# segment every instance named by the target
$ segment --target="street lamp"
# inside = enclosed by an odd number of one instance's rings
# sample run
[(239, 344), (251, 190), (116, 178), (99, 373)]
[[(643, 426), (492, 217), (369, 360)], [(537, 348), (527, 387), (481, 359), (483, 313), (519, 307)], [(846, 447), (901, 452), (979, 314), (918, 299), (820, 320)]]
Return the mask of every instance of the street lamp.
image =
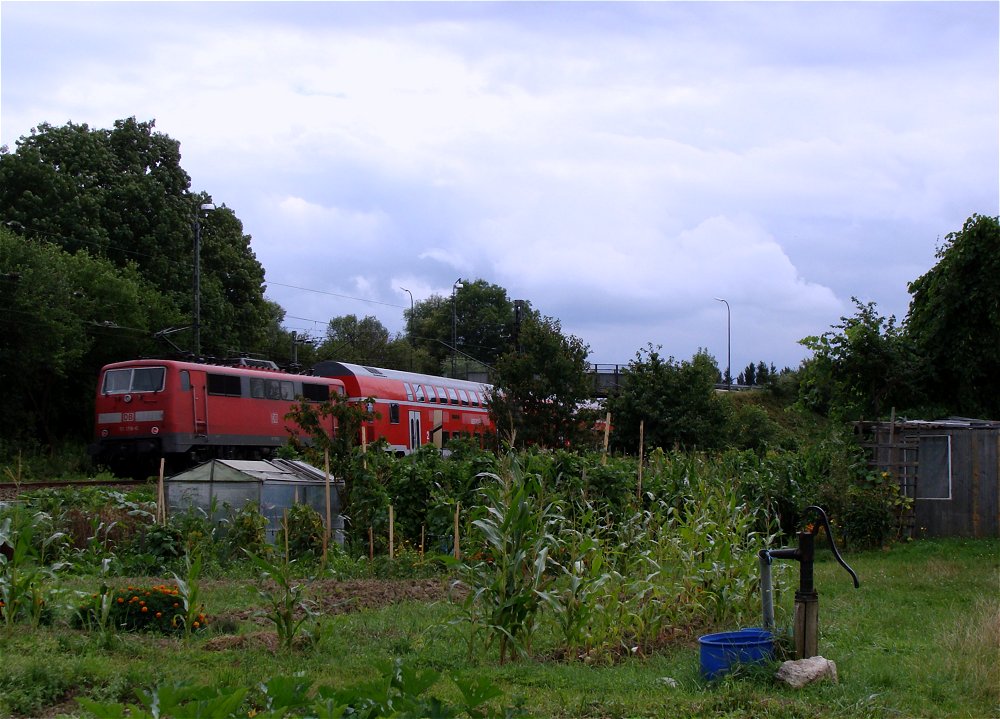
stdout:
[(727, 390), (731, 390), (732, 385), (731, 366), (731, 317), (730, 306), (727, 300), (717, 297), (713, 299), (725, 303), (727, 310), (727, 374), (726, 378), (727, 382)]
[(200, 263), (201, 241), (201, 218), (200, 213), (215, 210), (216, 206), (212, 203), (203, 203), (196, 214), (194, 222), (194, 279), (193, 283), (194, 303), (193, 313), (194, 343), (194, 353), (196, 358), (201, 355), (200, 334)]
[(453, 285), (452, 300), (453, 298), (453, 324), (452, 347), (452, 367), (451, 376), (454, 378), (456, 374), (456, 355), (457, 333), (457, 304), (456, 299), (457, 289), (464, 287), (459, 277)]
[(413, 346), (414, 342), (412, 330), (412, 324), (414, 309), (414, 304), (412, 292), (406, 288), (400, 287), (400, 289), (408, 294), (410, 298), (411, 308), (411, 312), (408, 317), (407, 326), (411, 348), (410, 349), (410, 370), (413, 371)]

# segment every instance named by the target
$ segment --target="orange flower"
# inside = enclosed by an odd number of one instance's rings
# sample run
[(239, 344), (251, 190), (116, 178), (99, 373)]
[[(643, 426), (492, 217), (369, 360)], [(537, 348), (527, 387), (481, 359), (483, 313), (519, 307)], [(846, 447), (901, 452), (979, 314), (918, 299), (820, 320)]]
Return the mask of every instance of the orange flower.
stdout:
[(141, 612), (145, 613), (148, 612), (148, 607), (142, 605)]
[(117, 600), (118, 603), (124, 603), (124, 599), (121, 597), (120, 596)]
[(162, 612), (157, 612), (155, 615), (156, 618), (158, 619), (162, 617)]
[(198, 621), (194, 621), (196, 622), (193, 622), (193, 628), (197, 629), (200, 625)]

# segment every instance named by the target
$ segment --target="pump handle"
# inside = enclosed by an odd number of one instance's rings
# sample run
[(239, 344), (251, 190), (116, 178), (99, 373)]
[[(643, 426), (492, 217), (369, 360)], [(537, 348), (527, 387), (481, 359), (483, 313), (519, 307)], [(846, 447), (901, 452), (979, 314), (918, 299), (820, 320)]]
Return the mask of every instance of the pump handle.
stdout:
[[(807, 513), (811, 510), (815, 510), (823, 522), (830, 545), (830, 547), (836, 559), (846, 570), (851, 576), (853, 580), (855, 589), (859, 587), (859, 580), (857, 575), (853, 569), (847, 564), (840, 554), (836, 546), (828, 517), (823, 509), (818, 506), (814, 505), (806, 508), (803, 513)], [(812, 534), (816, 535), (818, 528), (814, 527)]]

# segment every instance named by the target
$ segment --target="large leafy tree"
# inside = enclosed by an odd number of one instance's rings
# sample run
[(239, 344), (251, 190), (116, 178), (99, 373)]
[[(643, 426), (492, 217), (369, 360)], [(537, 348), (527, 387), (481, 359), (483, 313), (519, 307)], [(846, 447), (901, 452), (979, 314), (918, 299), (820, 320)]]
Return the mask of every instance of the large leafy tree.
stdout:
[(351, 314), (331, 319), (327, 328), (325, 341), (318, 349), (319, 358), (396, 369), (408, 369), (411, 349), (408, 343), (400, 337), (393, 337), (385, 326), (375, 316), (367, 316), (360, 319), (355, 315)]
[(518, 321), (534, 315), (528, 303), (522, 303), (520, 318), (515, 312), (515, 306), (502, 287), (478, 279), (473, 281), (461, 280), (462, 286), (449, 296), (433, 295), (415, 305), (412, 312), (407, 312), (407, 327), (414, 344), (425, 349), (444, 373), (451, 374), (452, 358), (456, 364), (456, 373), (460, 375), (472, 364), (492, 365), (513, 346)]
[[(15, 152), (0, 148), (0, 217), (24, 237), (52, 242), (71, 253), (82, 251), (107, 259), (120, 268), (130, 264), (181, 313), (179, 318), (192, 318), (194, 261), (194, 223), (199, 206), (211, 200), (207, 194), (189, 192), (190, 178), (180, 165), (180, 143), (154, 130), (154, 121), (118, 120), (110, 131), (71, 123), (59, 127), (43, 123), (18, 140)], [(254, 351), (266, 336), (266, 324), (275, 314), (263, 297), (263, 271), (249, 247), (249, 239), (233, 212), (224, 208), (201, 219), (202, 346), (208, 353), (229, 354), (235, 351)]]
[(5, 309), (0, 316), (0, 384), (4, 389), (4, 412), (0, 414), (0, 435), (9, 440), (37, 438), (50, 445), (68, 433), (84, 439), (88, 434), (90, 417), (97, 374), (102, 364), (154, 351), (150, 329), (177, 321), (173, 308), (141, 277), (134, 266), (119, 268), (106, 259), (96, 258), (84, 250), (71, 255), (52, 243), (24, 238), (0, 228), (0, 305)]
[(579, 406), (588, 398), (592, 385), (587, 373), (589, 348), (577, 337), (563, 334), (559, 321), (548, 317), (542, 318), (529, 317), (521, 323), (518, 346), (501, 357), (494, 368), (494, 388), (490, 398), (490, 412), (499, 432), (514, 443), (555, 447), (576, 444), (588, 432), (592, 424), (578, 415)]
[(974, 215), (966, 220), (961, 231), (949, 233), (937, 253), (938, 262), (932, 269), (908, 285), (912, 298), (907, 320), (907, 331), (918, 351), (928, 361), (930, 372), (927, 388), (932, 400), (950, 413), (1000, 419), (1000, 272), (1000, 218)]
[(661, 356), (658, 349), (650, 345), (637, 353), (626, 369), (620, 387), (608, 398), (607, 407), (612, 416), (611, 442), (619, 451), (634, 452), (638, 448), (641, 426), (644, 449), (676, 447), (710, 449), (719, 447), (723, 443), (726, 429), (726, 410), (714, 389), (719, 372), (716, 360), (704, 351), (699, 351), (687, 362)]
[(806, 337), (800, 342), (813, 352), (813, 356), (804, 362), (799, 371), (801, 404), (811, 409), (840, 419), (877, 419), (888, 414), (892, 406), (900, 410), (913, 408), (920, 403), (917, 392), (923, 365), (903, 329), (898, 326), (894, 317), (882, 317), (874, 303), (863, 304), (856, 298), (852, 298), (857, 310), (854, 316), (840, 318), (841, 322), (823, 335)]

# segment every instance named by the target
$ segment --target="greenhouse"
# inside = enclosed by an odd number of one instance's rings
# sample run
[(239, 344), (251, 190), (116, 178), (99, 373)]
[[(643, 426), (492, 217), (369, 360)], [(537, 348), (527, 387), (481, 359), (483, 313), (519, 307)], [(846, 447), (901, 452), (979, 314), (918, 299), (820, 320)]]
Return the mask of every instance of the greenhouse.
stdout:
[(305, 504), (313, 508), (326, 524), (328, 496), (330, 523), (329, 529), (332, 540), (342, 545), (344, 540), (344, 528), (340, 498), (343, 482), (328, 477), (322, 470), (300, 461), (279, 459), (267, 460), (229, 460), (215, 459), (166, 479), (164, 483), (165, 500), (171, 514), (198, 509), (215, 522), (223, 522), (249, 502), (256, 504), (264, 517), (268, 519), (267, 538), (272, 544), (280, 528), (284, 512), (296, 504)]

